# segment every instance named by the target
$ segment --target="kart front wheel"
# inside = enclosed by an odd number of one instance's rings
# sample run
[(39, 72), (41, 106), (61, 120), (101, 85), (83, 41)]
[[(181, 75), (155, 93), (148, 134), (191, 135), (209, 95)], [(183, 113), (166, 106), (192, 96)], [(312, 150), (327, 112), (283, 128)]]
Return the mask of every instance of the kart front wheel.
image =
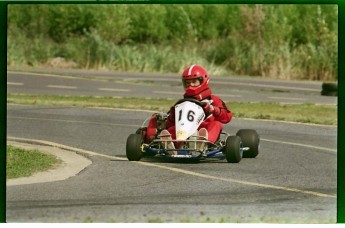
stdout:
[(254, 158), (259, 154), (260, 142), (259, 136), (255, 130), (249, 129), (240, 129), (237, 133), (236, 135), (240, 137), (243, 143), (243, 147), (249, 147), (249, 150), (244, 151), (243, 153), (243, 157), (246, 158)]
[(239, 163), (242, 158), (243, 151), (242, 150), (242, 145), (241, 138), (237, 136), (228, 136), (226, 140), (225, 147), (225, 156), (228, 163)]
[(141, 146), (143, 141), (142, 138), (140, 134), (130, 134), (127, 139), (126, 146), (126, 155), (129, 161), (138, 161), (142, 158), (143, 154), (141, 150)]

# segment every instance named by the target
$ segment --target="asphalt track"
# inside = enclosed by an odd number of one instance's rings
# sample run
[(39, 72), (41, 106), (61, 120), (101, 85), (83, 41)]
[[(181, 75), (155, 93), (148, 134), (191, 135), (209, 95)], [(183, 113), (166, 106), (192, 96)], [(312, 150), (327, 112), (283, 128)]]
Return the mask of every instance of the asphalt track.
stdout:
[[(62, 148), (62, 153), (76, 153), (92, 162), (79, 172), (66, 179), (40, 183), (7, 186), (7, 222), (205, 222), (209, 221), (222, 222), (323, 223), (336, 222), (337, 164), (337, 128), (333, 126), (298, 124), (282, 122), (241, 119), (234, 118), (232, 122), (225, 126), (224, 130), (234, 135), (238, 129), (255, 128), (261, 136), (261, 151), (256, 159), (243, 159), (239, 164), (230, 164), (223, 160), (209, 160), (193, 163), (182, 161), (170, 161), (154, 158), (146, 158), (139, 162), (128, 162), (125, 156), (125, 144), (127, 136), (135, 131), (151, 113), (146, 111), (87, 108), (7, 105), (7, 137), (42, 141), (54, 148)], [(16, 90), (8, 85), (8, 91)], [(30, 93), (38, 89), (27, 89)], [(65, 82), (59, 85), (71, 86)], [(65, 92), (64, 88), (56, 88)]]
[[(70, 70), (34, 69), (9, 69), (7, 76), (7, 85), (9, 93), (45, 94), (58, 95), (108, 96), (123, 97), (160, 98), (181, 99), (183, 92), (179, 74), (141, 74), (112, 72), (92, 71)], [(233, 77), (211, 77), (210, 88), (225, 101), (252, 102), (274, 102), (296, 104), (309, 103), (335, 105), (337, 104), (337, 97), (325, 96), (320, 95), (321, 92), (322, 82), (309, 82), (274, 80), (231, 76)]]

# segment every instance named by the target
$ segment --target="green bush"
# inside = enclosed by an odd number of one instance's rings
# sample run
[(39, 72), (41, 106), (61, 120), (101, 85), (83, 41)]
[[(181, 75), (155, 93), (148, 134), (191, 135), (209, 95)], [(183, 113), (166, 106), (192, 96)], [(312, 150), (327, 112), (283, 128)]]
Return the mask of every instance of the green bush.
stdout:
[(338, 80), (338, 12), (337, 5), (318, 4), (308, 5), (275, 5), (195, 4), (91, 4), (15, 4), (8, 7), (8, 65), (35, 64), (43, 64), (53, 57), (63, 57), (83, 68), (96, 68), (115, 69), (120, 71), (159, 72), (178, 72), (188, 64), (197, 63), (213, 68), (216, 73), (227, 75), (231, 74), (261, 76), (271, 78), (311, 80)]

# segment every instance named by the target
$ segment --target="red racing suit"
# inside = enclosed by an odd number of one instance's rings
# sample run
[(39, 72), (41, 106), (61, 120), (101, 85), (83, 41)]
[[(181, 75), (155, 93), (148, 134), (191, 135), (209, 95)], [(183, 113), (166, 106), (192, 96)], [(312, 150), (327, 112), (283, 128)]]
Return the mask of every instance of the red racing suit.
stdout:
[[(205, 119), (201, 124), (198, 129), (198, 130), (202, 128), (206, 128), (208, 132), (208, 140), (213, 143), (215, 143), (218, 139), (221, 132), (223, 128), (223, 124), (229, 123), (231, 121), (232, 117), (232, 112), (228, 109), (226, 105), (218, 96), (214, 95), (211, 95), (205, 99), (209, 100), (214, 107), (218, 107), (220, 111), (218, 112), (214, 112), (207, 115)], [(175, 128), (175, 110), (174, 106), (170, 108), (170, 114), (167, 119), (166, 126), (167, 129), (172, 136), (173, 139), (176, 139)]]

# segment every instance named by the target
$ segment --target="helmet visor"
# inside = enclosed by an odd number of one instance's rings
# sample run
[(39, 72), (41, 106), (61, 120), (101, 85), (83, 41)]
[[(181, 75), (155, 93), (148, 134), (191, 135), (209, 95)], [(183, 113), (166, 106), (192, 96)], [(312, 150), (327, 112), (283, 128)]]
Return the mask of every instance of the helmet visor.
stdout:
[(204, 77), (199, 77), (199, 78), (183, 79), (182, 80), (183, 85), (185, 88), (190, 86), (195, 87), (202, 85), (204, 79), (202, 78)]

